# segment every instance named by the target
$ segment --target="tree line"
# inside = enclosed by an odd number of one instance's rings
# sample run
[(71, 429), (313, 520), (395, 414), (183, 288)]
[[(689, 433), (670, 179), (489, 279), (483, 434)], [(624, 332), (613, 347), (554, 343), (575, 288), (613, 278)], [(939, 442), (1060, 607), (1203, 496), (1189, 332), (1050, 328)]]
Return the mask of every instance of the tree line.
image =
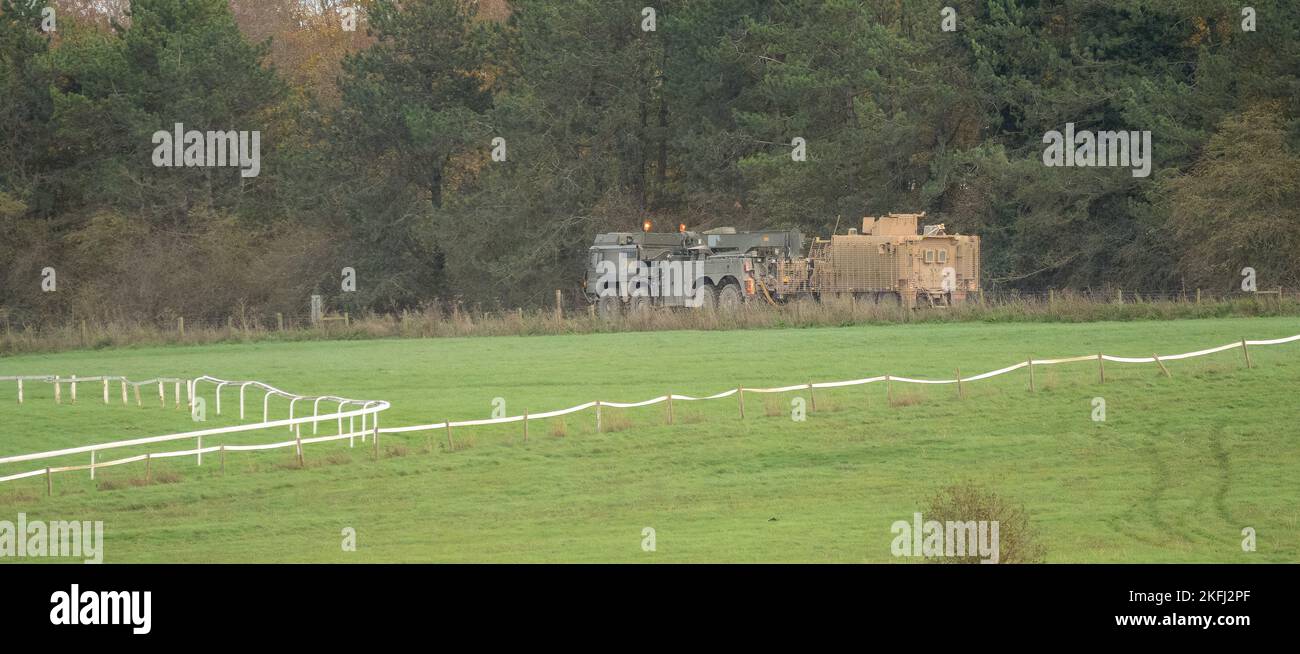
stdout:
[[(26, 325), (78, 317), (163, 321), (304, 312), (313, 292), (339, 310), (388, 312), (455, 302), (491, 308), (546, 305), (556, 288), (575, 289), (594, 233), (642, 226), (798, 228), (821, 237), (883, 212), (924, 212), (953, 231), (982, 235), (985, 287), (1024, 290), (1104, 288), (1232, 290), (1252, 267), (1261, 286), (1295, 286), (1300, 274), (1300, 5), (1284, 0), (1243, 5), (1213, 0), (781, 0), (481, 0), (0, 0), (0, 312)], [(153, 134), (179, 123), (187, 129), (259, 131), (261, 163), (256, 178), (231, 167), (155, 166)], [(1127, 166), (1061, 167), (1044, 165), (1045, 134), (1075, 130), (1150, 132), (1150, 175), (1138, 177)], [(356, 270), (356, 291), (342, 291), (343, 268)]]

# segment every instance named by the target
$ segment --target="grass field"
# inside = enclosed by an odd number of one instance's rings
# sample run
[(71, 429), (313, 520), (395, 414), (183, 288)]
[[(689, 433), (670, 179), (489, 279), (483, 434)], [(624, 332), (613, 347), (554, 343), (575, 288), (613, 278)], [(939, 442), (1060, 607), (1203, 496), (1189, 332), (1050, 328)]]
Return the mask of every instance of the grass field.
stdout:
[[(447, 451), (442, 433), (385, 436), (379, 462), (346, 441), (307, 446), (307, 468), (299, 469), (291, 449), (230, 455), (225, 476), (210, 456), (199, 468), (192, 458), (154, 462), (154, 476), (171, 482), (141, 486), (142, 465), (54, 476), (54, 497), (46, 497), (43, 476), (0, 485), (0, 519), (104, 520), (107, 562), (357, 561), (781, 561), (890, 562), (891, 522), (910, 519), (943, 486), (969, 479), (1025, 506), (1050, 562), (1147, 561), (1300, 562), (1300, 427), (1295, 390), (1300, 382), (1300, 343), (1251, 349), (1255, 369), (1247, 370), (1239, 350), (1169, 364), (1170, 380), (1153, 365), (1107, 364), (1103, 386), (1094, 361), (1035, 369), (1037, 392), (1029, 394), (1025, 370), (967, 385), (963, 401), (952, 386), (895, 386), (892, 406), (883, 383), (820, 391), (805, 423), (791, 420), (791, 394), (747, 397), (747, 417), (739, 420), (736, 399), (674, 404), (677, 425), (665, 425), (665, 405), (604, 413), (606, 433), (596, 433), (591, 411), (532, 424), (525, 444), (518, 424), (457, 429), (458, 450)], [(1183, 352), (1249, 338), (1273, 338), (1300, 333), (1295, 318), (1226, 319), (1062, 324), (924, 324), (827, 328), (242, 344), (68, 352), (0, 358), (0, 374), (171, 375), (261, 380), (293, 392), (389, 400), (383, 426), (489, 417), (494, 398), (504, 398), (508, 414), (545, 411), (596, 399), (631, 402), (671, 392), (701, 395), (732, 388), (849, 379), (884, 373), (924, 377), (968, 376), (1026, 359), (1097, 353), (1134, 356)], [(55, 406), (50, 385), (28, 385), (28, 403), (16, 405), (14, 384), (0, 385), (0, 456), (200, 428), (181, 410), (159, 408), (156, 394), (141, 408), (102, 404), (97, 384), (83, 390), (79, 404)], [(201, 426), (233, 424), (235, 395), (227, 390), (224, 412)], [(1245, 554), (1240, 546), (1244, 526), (1257, 530), (1259, 551)], [(266, 442), (288, 438), (288, 431), (241, 436), (228, 442)], [(344, 527), (357, 530), (357, 552), (340, 548)], [(656, 552), (641, 550), (643, 527), (656, 529)], [(1106, 400), (1106, 421), (1092, 420), (1094, 396)], [(3, 466), (2, 475), (47, 465), (39, 462)], [(288, 402), (272, 402), (273, 414), (284, 417)]]

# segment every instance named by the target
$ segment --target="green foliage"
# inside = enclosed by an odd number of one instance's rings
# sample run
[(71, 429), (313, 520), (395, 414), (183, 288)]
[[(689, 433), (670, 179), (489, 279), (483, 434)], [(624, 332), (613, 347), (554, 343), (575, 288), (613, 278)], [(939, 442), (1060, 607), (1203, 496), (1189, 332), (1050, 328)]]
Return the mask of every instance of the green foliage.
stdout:
[[(186, 298), (151, 298), (124, 288), (98, 306), (32, 294), (31, 276), (43, 266), (122, 269), (133, 238), (177, 246), (162, 257), (183, 268), (185, 243), (202, 241), (206, 221), (234, 220), (263, 258), (277, 257), (276, 235), (311, 233), (312, 266), (293, 266), (285, 287), (323, 293), (334, 309), (395, 311), (441, 302), (498, 306), (544, 306), (555, 288), (576, 291), (585, 246), (596, 231), (636, 229), (647, 217), (660, 226), (798, 227), (818, 236), (886, 211), (927, 211), (931, 220), (983, 237), (985, 286), (1004, 289), (1229, 287), (1241, 265), (1255, 265), (1265, 286), (1295, 283), (1294, 256), (1259, 235), (1295, 233), (1293, 155), (1300, 144), (1300, 6), (1283, 0), (1256, 2), (1257, 31), (1242, 31), (1240, 9), (1214, 1), (973, 0), (956, 1), (957, 30), (941, 31), (939, 6), (923, 0), (866, 3), (847, 0), (671, 0), (656, 5), (656, 30), (643, 31), (642, 2), (517, 0), (485, 17), (467, 0), (366, 0), (364, 48), (326, 66), (311, 57), (337, 57), (343, 48), (293, 54), (294, 44), (336, 43), (332, 20), (304, 21), (299, 29), (331, 31), (275, 44), (281, 60), (299, 67), (284, 76), (265, 61), (271, 45), (241, 34), (226, 0), (134, 0), (120, 24), (82, 18), (94, 9), (62, 13), (56, 35), (39, 31), (40, 4), (0, 0), (0, 192), (24, 207), (0, 217), (8, 241), (0, 267), (0, 302), (27, 319), (64, 320), (75, 311), (106, 312), (110, 305), (158, 305), (160, 314), (190, 305)], [(261, 130), (264, 160), (259, 178), (242, 179), (235, 169), (155, 168), (150, 135), (179, 121), (189, 129)], [(1069, 123), (1081, 130), (1151, 130), (1155, 146), (1151, 177), (1135, 177), (1126, 168), (1055, 168), (1043, 166), (1043, 135)], [(96, 216), (108, 213), (146, 230), (96, 234), (103, 248), (69, 247)], [(342, 70), (329, 104), (284, 78)], [(357, 293), (335, 291), (343, 266), (358, 270)], [(301, 314), (304, 299), (260, 310)], [(807, 161), (791, 161), (793, 139), (807, 143)], [(490, 159), (497, 137), (505, 139), (506, 161)], [(256, 285), (238, 289), (234, 297), (267, 297)], [(207, 314), (228, 316), (233, 306), (213, 306)]]
[(445, 291), (441, 261), (446, 251), (433, 227), (433, 216), (456, 191), (455, 162), (487, 147), (489, 130), (484, 115), (492, 103), (491, 83), (485, 68), (494, 30), (486, 24), (474, 22), (473, 6), (450, 0), (430, 0), (416, 3), (377, 2), (370, 8), (368, 29), (377, 40), (373, 46), (344, 60), (341, 84), (342, 104), (335, 121), (332, 148), (340, 182), (335, 197), (347, 222), (345, 232), (350, 239), (341, 259), (366, 276), (355, 304), (386, 310), (413, 305)]
[(1258, 277), (1274, 284), (1290, 286), (1300, 282), (1300, 210), (1300, 153), (1287, 144), (1282, 119), (1275, 107), (1261, 107), (1223, 119), (1203, 155), (1188, 173), (1168, 180), (1171, 226), (1179, 241), (1179, 267), (1188, 280), (1198, 285), (1229, 290), (1240, 285), (1242, 268), (1253, 267)]

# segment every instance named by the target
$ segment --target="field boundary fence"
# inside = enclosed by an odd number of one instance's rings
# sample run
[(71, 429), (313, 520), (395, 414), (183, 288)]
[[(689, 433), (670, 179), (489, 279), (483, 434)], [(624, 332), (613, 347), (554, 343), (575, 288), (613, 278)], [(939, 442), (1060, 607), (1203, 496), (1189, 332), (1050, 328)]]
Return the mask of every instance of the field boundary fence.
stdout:
[[(307, 396), (290, 393), (259, 381), (232, 381), (205, 375), (193, 379), (159, 378), (134, 383), (122, 377), (74, 377), (42, 376), (0, 377), (0, 382), (18, 382), (20, 404), (23, 400), (23, 382), (55, 384), (57, 401), (61, 401), (59, 385), (100, 382), (107, 389), (111, 380), (120, 382), (122, 389), (158, 385), (162, 405), (166, 406), (165, 387), (173, 384), (176, 405), (180, 403), (180, 385), (183, 381), (190, 412), (206, 400), (200, 393), (200, 384), (212, 385), (216, 413), (220, 416), (222, 391), (228, 387), (238, 390), (239, 418), (245, 420), (248, 389), (262, 393), (261, 422), (132, 439), (0, 458), (0, 465), (55, 458), (78, 454), (90, 454), (89, 464), (42, 468), (0, 477), (0, 483), (42, 475), (47, 477), (47, 493), (51, 492), (53, 473), (89, 471), (92, 479), (96, 469), (144, 461), (147, 465), (153, 459), (195, 456), (197, 465), (202, 465), (202, 454), (220, 453), (223, 467), (226, 453), (295, 447), (301, 465), (304, 445), (347, 439), (353, 448), (357, 437), (370, 444), (377, 459), (380, 435), (445, 430), (451, 445), (453, 428), (522, 423), (525, 440), (529, 421), (553, 418), (594, 409), (596, 432), (602, 430), (602, 408), (628, 409), (668, 403), (670, 417), (674, 401), (694, 402), (737, 397), (740, 418), (745, 418), (745, 393), (767, 394), (847, 387), (881, 382), (929, 385), (957, 385), (959, 395), (964, 384), (985, 380), (1028, 367), (1033, 388), (1033, 367), (1096, 361), (1100, 382), (1105, 383), (1105, 363), (1130, 364), (1157, 364), (1165, 375), (1171, 375), (1164, 363), (1240, 349), (1247, 369), (1253, 367), (1249, 348), (1279, 345), (1300, 341), (1300, 334), (1288, 337), (1262, 340), (1244, 340), (1190, 352), (1142, 357), (1115, 356), (1102, 353), (1060, 358), (1034, 358), (964, 378), (959, 372), (951, 379), (926, 379), (888, 374), (849, 380), (801, 383), (774, 387), (734, 387), (705, 397), (671, 393), (636, 402), (596, 400), (556, 410), (510, 416), (380, 428), (379, 414), (391, 407), (388, 401), (350, 399), (333, 395)], [(238, 433), (273, 429), (283, 426), (293, 433), (293, 439), (261, 444), (236, 445), (226, 444), (203, 446), (203, 438)], [(186, 440), (196, 441), (194, 448), (97, 461), (97, 453), (127, 447)], [(271, 420), (268, 403), (273, 396), (290, 400), (288, 418)], [(336, 433), (318, 436), (322, 422), (336, 424)], [(298, 402), (311, 406), (311, 415), (294, 416)], [(313, 435), (302, 437), (302, 425), (311, 424)], [(320, 414), (322, 403), (333, 406), (333, 413)], [(128, 397), (123, 389), (123, 404)], [(108, 403), (107, 390), (103, 402)]]
[(694, 396), (671, 393), (638, 402), (619, 402), (595, 400), (566, 408), (539, 413), (528, 413), (506, 417), (459, 421), (447, 421), (430, 424), (383, 428), (378, 431), (382, 434), (395, 434), (465, 427), (514, 423), (562, 416), (594, 408), (596, 412), (596, 423), (599, 431), (601, 408), (636, 408), (674, 401), (698, 401), (722, 399), (737, 395), (742, 417), (744, 412), (743, 397), (745, 393), (768, 394), (843, 387), (882, 382), (891, 382), (931, 385), (957, 385), (987, 379), (1028, 367), (1053, 365), (1097, 360), (1103, 376), (1105, 361), (1129, 364), (1158, 363), (1164, 371), (1163, 362), (1199, 357), (1234, 349), (1241, 349), (1250, 367), (1248, 347), (1277, 345), (1300, 341), (1300, 334), (1289, 337), (1265, 340), (1243, 340), (1225, 345), (1184, 353), (1143, 357), (1120, 357), (1102, 353), (1063, 358), (1041, 359), (1032, 358), (998, 369), (966, 377), (957, 376), (949, 379), (925, 379), (892, 375), (883, 375), (843, 381), (813, 382), (765, 388), (740, 386), (705, 396)]
[[(240, 421), (246, 417), (246, 397), (249, 387), (263, 394), (261, 422), (114, 441), (105, 443), (26, 454), (0, 457), (0, 465), (58, 458), (89, 453), (90, 463), (43, 468), (2, 476), (0, 483), (43, 475), (47, 477), (47, 492), (51, 491), (53, 473), (88, 471), (93, 480), (98, 469), (144, 461), (147, 471), (151, 460), (195, 456), (197, 465), (202, 465), (204, 454), (218, 454), (224, 467), (226, 453), (277, 449), (293, 447), (302, 462), (304, 445), (347, 439), (352, 447), (357, 437), (378, 443), (379, 414), (390, 407), (387, 401), (350, 399), (337, 396), (308, 396), (290, 393), (259, 381), (232, 381), (204, 375), (193, 379), (162, 378), (133, 382), (123, 377), (65, 377), (46, 375), (42, 376), (0, 377), (0, 382), (11, 381), (18, 383), (20, 403), (24, 401), (22, 388), (25, 381), (54, 384), (57, 403), (62, 403), (61, 385), (99, 381), (107, 385), (109, 379), (136, 388), (157, 384), (161, 401), (165, 407), (165, 389), (170, 384), (174, 389), (175, 405), (179, 409), (182, 384), (186, 395), (186, 404), (192, 414), (205, 400), (200, 394), (200, 383), (214, 386), (215, 413), (221, 414), (221, 391), (228, 386), (238, 389)], [(215, 437), (238, 433), (267, 431), (279, 427), (287, 428), (293, 435), (293, 439), (257, 444), (211, 444)], [(181, 450), (149, 453), (107, 460), (99, 459), (100, 453), (123, 448), (193, 440), (194, 447)], [(269, 411), (269, 401), (273, 396), (290, 400), (288, 418), (272, 420)], [(295, 417), (294, 410), (299, 402), (311, 405), (311, 413)], [(338, 428), (335, 434), (320, 435), (320, 425), (334, 422)], [(312, 428), (311, 436), (303, 437), (301, 428), (308, 423)], [(334, 408), (332, 413), (320, 414), (322, 402)], [(75, 402), (76, 390), (71, 390), (71, 400)], [(209, 438), (209, 445), (202, 444), (205, 437)], [(110, 403), (107, 392), (103, 403)], [(123, 404), (127, 397), (123, 390)]]

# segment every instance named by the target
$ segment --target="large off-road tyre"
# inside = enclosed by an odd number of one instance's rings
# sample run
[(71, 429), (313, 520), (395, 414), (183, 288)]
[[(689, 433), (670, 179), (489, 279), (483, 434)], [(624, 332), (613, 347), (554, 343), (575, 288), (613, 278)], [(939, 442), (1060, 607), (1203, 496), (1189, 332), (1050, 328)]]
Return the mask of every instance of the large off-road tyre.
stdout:
[(718, 301), (718, 289), (712, 284), (705, 281), (699, 289), (698, 295), (700, 300), (699, 306), (694, 308), (710, 311), (716, 310)]
[(744, 298), (740, 288), (736, 283), (729, 283), (722, 287), (718, 294), (717, 302), (719, 311), (733, 311), (737, 309), (742, 305)]
[(876, 304), (888, 307), (898, 307), (902, 305), (902, 299), (897, 292), (886, 291), (876, 293)]
[(611, 320), (616, 318), (622, 313), (622, 304), (619, 298), (614, 296), (606, 296), (600, 298), (597, 303), (597, 313), (602, 319)]
[(648, 315), (653, 309), (653, 305), (649, 297), (641, 296), (631, 297), (628, 304), (627, 311), (629, 316), (641, 316)]

